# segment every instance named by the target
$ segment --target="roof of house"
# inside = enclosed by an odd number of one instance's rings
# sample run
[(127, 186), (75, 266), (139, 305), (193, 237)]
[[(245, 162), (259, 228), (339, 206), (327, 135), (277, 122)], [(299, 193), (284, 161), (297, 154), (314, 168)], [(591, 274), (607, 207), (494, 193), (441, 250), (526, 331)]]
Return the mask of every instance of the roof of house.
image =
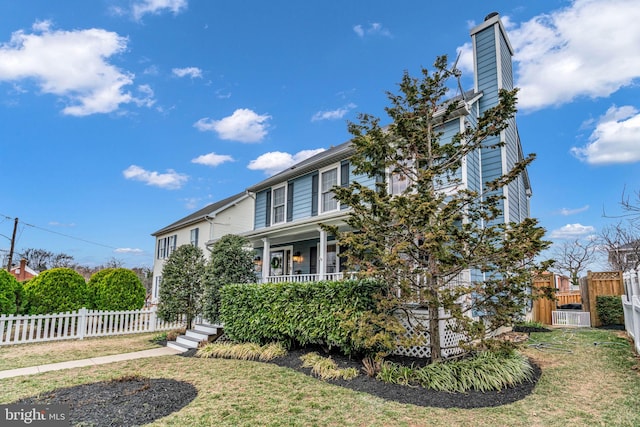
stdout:
[[(329, 149), (317, 154), (298, 163), (248, 188), (247, 192), (257, 192), (291, 179), (299, 177), (341, 160), (349, 158), (353, 154), (354, 150), (350, 140), (339, 145), (330, 147)], [(442, 105), (445, 106), (452, 102), (457, 102), (464, 99), (467, 102), (475, 102), (482, 94), (482, 92), (476, 92), (472, 89), (464, 93), (464, 97), (460, 94), (450, 99), (446, 100)], [(461, 108), (461, 115), (468, 112)], [(449, 116), (452, 118), (456, 115)]]
[(338, 161), (350, 157), (354, 150), (351, 144), (351, 140), (346, 142), (332, 147), (300, 162), (248, 188), (247, 191), (254, 192), (267, 188), (275, 184), (281, 183), (287, 180), (301, 176)]
[[(18, 265), (13, 267), (10, 270), (10, 272), (17, 276), (21, 274), (21, 267), (22, 266)], [(25, 265), (25, 269), (24, 267), (25, 272), (33, 276), (37, 276), (38, 274), (39, 273), (28, 266)]]
[(234, 205), (240, 201), (248, 197), (245, 191), (211, 204), (163, 228), (151, 234), (152, 236), (156, 236), (162, 234), (181, 228), (188, 224), (195, 223), (212, 216)]

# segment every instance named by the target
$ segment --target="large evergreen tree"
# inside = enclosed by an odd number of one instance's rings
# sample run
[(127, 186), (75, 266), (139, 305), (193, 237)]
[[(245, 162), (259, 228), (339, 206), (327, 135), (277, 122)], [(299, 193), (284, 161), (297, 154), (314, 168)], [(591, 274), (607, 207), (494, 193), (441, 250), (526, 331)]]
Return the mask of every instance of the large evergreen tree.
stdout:
[[(355, 153), (350, 159), (355, 173), (377, 178), (375, 188), (368, 188), (356, 182), (334, 188), (335, 198), (352, 208), (347, 221), (354, 231), (342, 231), (328, 227), (331, 232), (336, 234), (351, 267), (366, 275), (381, 277), (393, 288), (381, 302), (388, 317), (384, 319), (369, 319), (368, 328), (374, 336), (396, 321), (392, 313), (406, 308), (408, 303), (417, 301), (429, 311), (429, 342), (433, 362), (442, 359), (439, 324), (443, 313), (454, 318), (455, 329), (465, 335), (469, 341), (484, 337), (487, 330), (508, 324), (521, 314), (530, 295), (530, 277), (536, 255), (549, 244), (542, 240), (544, 232), (535, 219), (528, 218), (519, 223), (502, 223), (503, 188), (518, 178), (533, 159), (533, 154), (517, 163), (499, 178), (484, 183), (482, 192), (462, 187), (459, 171), (467, 155), (481, 149), (500, 149), (503, 142), (489, 143), (490, 137), (500, 135), (513, 120), (516, 109), (516, 90), (500, 92), (498, 105), (486, 111), (473, 127), (468, 127), (449, 139), (443, 139), (439, 127), (464, 107), (462, 99), (446, 100), (448, 82), (454, 75), (447, 67), (447, 57), (438, 57), (432, 72), (422, 69), (422, 79), (414, 78), (405, 73), (399, 86), (400, 94), (388, 94), (391, 105), (385, 109), (392, 123), (382, 128), (379, 118), (364, 114), (360, 115), (359, 122), (348, 124)], [(406, 184), (406, 190), (392, 196), (388, 189), (389, 176)], [(460, 273), (473, 270), (482, 280), (460, 282)]]
[(181, 315), (186, 317), (187, 328), (191, 328), (194, 320), (202, 311), (202, 304), (205, 263), (204, 255), (201, 249), (190, 244), (180, 246), (171, 254), (163, 268), (159, 292), (158, 316), (163, 319), (169, 321), (177, 320)]
[(220, 287), (229, 284), (250, 283), (256, 281), (253, 259), (253, 251), (248, 249), (249, 245), (247, 239), (236, 235), (229, 234), (224, 236), (214, 243), (211, 250), (211, 259), (207, 266), (207, 277), (204, 290), (204, 305), (203, 314), (210, 322), (219, 322)]

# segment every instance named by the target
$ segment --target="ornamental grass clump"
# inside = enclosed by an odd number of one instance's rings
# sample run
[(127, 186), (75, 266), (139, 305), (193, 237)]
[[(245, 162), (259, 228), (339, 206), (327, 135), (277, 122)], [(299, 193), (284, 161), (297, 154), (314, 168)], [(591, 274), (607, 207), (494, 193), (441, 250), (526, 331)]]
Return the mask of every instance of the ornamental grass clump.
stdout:
[(222, 358), (244, 360), (249, 360), (270, 361), (278, 357), (284, 356), (287, 352), (283, 345), (279, 343), (271, 343), (263, 346), (253, 343), (211, 343), (203, 346), (197, 351), (196, 356), (203, 358)]
[(349, 368), (339, 369), (335, 361), (329, 357), (324, 357), (315, 352), (310, 352), (300, 357), (303, 363), (302, 367), (311, 368), (313, 374), (324, 380), (329, 379), (340, 379), (349, 380), (358, 376), (358, 371), (354, 368)]
[(471, 358), (440, 363), (434, 363), (418, 368), (404, 366), (388, 361), (383, 363), (377, 378), (386, 382), (405, 385), (417, 385), (437, 391), (458, 392), (466, 392), (470, 390), (487, 391), (501, 389), (528, 381), (533, 378), (533, 368), (525, 357), (515, 352), (508, 354), (498, 354), (491, 352), (482, 352)]

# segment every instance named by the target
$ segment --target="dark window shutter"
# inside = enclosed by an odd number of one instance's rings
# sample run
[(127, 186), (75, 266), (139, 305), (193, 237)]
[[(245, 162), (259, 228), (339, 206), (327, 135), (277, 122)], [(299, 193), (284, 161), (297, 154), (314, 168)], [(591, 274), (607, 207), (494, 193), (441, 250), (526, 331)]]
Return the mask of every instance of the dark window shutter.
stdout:
[(271, 221), (271, 191), (269, 188), (266, 193), (266, 207), (265, 226), (269, 228)]
[(312, 177), (312, 192), (311, 215), (313, 216), (317, 216), (318, 214), (318, 203), (319, 181), (319, 177), (318, 173), (315, 173)]
[(293, 219), (293, 200), (294, 184), (293, 182), (289, 182), (287, 188), (287, 199), (286, 210), (287, 208), (286, 217), (286, 221), (290, 223)]
[(349, 162), (350, 161), (346, 160), (341, 162), (341, 177), (340, 181), (341, 187), (347, 187), (349, 184)]

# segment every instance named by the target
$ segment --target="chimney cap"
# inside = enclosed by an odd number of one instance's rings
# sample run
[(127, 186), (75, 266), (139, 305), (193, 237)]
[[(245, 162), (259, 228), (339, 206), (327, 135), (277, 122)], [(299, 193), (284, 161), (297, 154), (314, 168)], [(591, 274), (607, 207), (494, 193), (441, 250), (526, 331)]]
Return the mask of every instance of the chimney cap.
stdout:
[(494, 12), (489, 13), (484, 19), (484, 21), (487, 21), (492, 18), (498, 15), (499, 15), (499, 13), (494, 11)]

